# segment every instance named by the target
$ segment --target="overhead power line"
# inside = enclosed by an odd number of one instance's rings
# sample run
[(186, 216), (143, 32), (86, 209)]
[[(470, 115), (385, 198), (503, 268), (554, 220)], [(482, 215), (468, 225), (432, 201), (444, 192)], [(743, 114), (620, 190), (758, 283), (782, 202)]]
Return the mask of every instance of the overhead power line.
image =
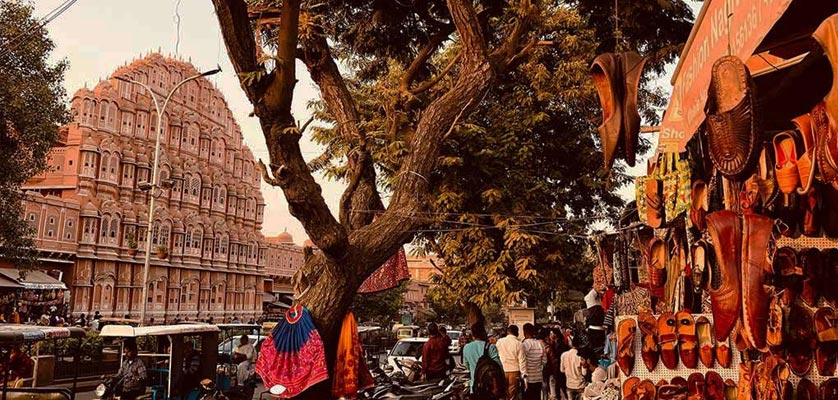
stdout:
[(27, 30), (22, 32), (7, 43), (2, 44), (6, 51), (0, 52), (0, 57), (6, 57), (21, 46), (27, 43), (35, 33), (60, 16), (76, 3), (79, 0), (65, 0), (64, 2), (44, 16), (41, 20), (37, 22)]

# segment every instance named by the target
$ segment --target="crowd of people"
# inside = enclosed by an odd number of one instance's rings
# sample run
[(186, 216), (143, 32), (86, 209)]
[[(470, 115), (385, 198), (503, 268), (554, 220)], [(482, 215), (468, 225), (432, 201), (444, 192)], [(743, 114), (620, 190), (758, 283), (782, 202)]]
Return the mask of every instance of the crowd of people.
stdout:
[[(583, 399), (604, 400), (619, 398), (616, 364), (612, 358), (615, 355), (603, 353), (601, 349), (594, 349), (587, 342), (585, 332), (575, 333), (570, 329), (547, 329), (528, 323), (523, 325), (523, 332), (515, 325), (509, 325), (504, 335), (488, 334), (482, 323), (472, 325), (470, 335), (465, 335), (462, 344), (462, 363), (469, 370), (473, 393), (474, 388), (479, 361), (485, 353), (502, 368), (505, 386), (503, 396), (497, 396), (497, 400), (579, 400)], [(451, 340), (432, 322), (428, 327), (429, 339), (423, 348), (423, 366), (426, 379), (441, 378), (453, 364), (447, 351)]]

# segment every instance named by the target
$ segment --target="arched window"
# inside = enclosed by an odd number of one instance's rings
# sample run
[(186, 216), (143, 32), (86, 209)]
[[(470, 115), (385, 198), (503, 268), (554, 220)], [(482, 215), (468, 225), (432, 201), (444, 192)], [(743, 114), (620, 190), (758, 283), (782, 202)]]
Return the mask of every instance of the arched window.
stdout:
[(121, 119), (121, 134), (132, 135), (134, 128), (134, 123), (133, 114), (124, 112)]
[(159, 229), (160, 231), (159, 221), (156, 221), (155, 224), (152, 229), (152, 245), (157, 245), (159, 240)]
[(100, 231), (100, 237), (99, 242), (103, 244), (107, 243), (108, 241), (108, 229), (110, 225), (110, 221), (111, 219), (109, 215), (106, 215), (102, 217), (101, 222), (102, 229)]
[(225, 234), (225, 236), (223, 236), (221, 240), (220, 251), (222, 255), (226, 255), (227, 251), (228, 243), (228, 239)]
[(105, 101), (100, 102), (99, 111), (99, 118), (98, 127), (103, 129), (106, 128), (108, 109), (109, 104)]
[(199, 196), (199, 195), (201, 188), (201, 181), (199, 177), (194, 177), (193, 176), (190, 190), (190, 194), (195, 197)]
[(160, 236), (159, 240), (161, 245), (167, 246), (169, 245), (170, 235), (170, 227), (168, 222), (164, 222), (161, 227), (160, 230)]
[(109, 242), (112, 244), (116, 244), (117, 239), (118, 235), (119, 219), (115, 217), (110, 221)]
[(111, 103), (109, 107), (107, 126), (111, 131), (115, 131), (118, 110), (116, 104), (112, 103)]
[(220, 191), (219, 198), (219, 202), (221, 205), (222, 206), (225, 204), (226, 192), (225, 188), (221, 186)]
[(147, 114), (143, 112), (139, 112), (137, 115), (135, 137), (146, 138), (146, 130)]
[(108, 168), (110, 160), (110, 152), (106, 152), (101, 155), (101, 167), (99, 175), (99, 178), (104, 180), (108, 180), (110, 179), (110, 175), (108, 173)]
[(87, 125), (93, 125), (94, 119), (94, 110), (95, 104), (89, 99), (84, 99), (83, 102), (81, 123)]
[(110, 158), (108, 175), (111, 181), (115, 183), (118, 181), (118, 170), (119, 160), (118, 156), (114, 154)]
[(201, 254), (203, 238), (203, 233), (201, 228), (195, 228), (192, 235), (192, 253), (197, 255)]

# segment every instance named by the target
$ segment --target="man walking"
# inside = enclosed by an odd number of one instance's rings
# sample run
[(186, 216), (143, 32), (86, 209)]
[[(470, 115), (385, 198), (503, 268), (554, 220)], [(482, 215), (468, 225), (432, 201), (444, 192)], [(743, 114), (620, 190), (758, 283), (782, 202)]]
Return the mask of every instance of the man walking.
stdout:
[(526, 376), (526, 389), (523, 398), (525, 400), (541, 400), (541, 396), (543, 381), (543, 371), (547, 361), (546, 351), (544, 343), (540, 340), (536, 338), (536, 330), (534, 324), (526, 323), (523, 328), (525, 338), (521, 345), (525, 355), (525, 363), (524, 376)]
[(497, 341), (497, 345), (498, 351), (506, 378), (507, 384), (507, 400), (517, 400), (519, 393), (519, 380), (523, 380), (525, 386), (527, 381), (526, 370), (526, 357), (521, 343), (518, 339), (519, 331), (517, 325), (510, 325), (507, 330), (507, 335)]
[(571, 349), (562, 354), (560, 361), (560, 371), (565, 374), (566, 378), (567, 396), (568, 400), (581, 400), (585, 385), (585, 379), (586, 371), (583, 365), (577, 349), (580, 343), (578, 338), (574, 338), (572, 341)]

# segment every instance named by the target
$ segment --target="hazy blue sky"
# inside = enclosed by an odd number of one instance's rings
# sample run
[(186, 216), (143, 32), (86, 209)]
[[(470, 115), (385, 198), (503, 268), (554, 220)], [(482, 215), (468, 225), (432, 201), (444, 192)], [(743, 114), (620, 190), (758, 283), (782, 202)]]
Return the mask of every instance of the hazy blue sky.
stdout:
[[(219, 64), (225, 72), (211, 78), (222, 92), (242, 129), (244, 140), (256, 157), (267, 159), (265, 143), (257, 120), (248, 116), (252, 108), (241, 90), (225, 51), (210, 0), (182, 0), (178, 9), (180, 17), (180, 42), (176, 52), (177, 30), (175, 20), (175, 0), (78, 0), (75, 5), (46, 27), (57, 46), (52, 57), (67, 59), (71, 64), (65, 79), (65, 86), (69, 96), (86, 84), (91, 87), (107, 76), (120, 65), (158, 49), (165, 54), (176, 54), (191, 61), (199, 70), (211, 69)], [(287, 229), (293, 236), (300, 245), (306, 237), (301, 225), (288, 213), (287, 204), (280, 190), (262, 183), (262, 193), (267, 204), (262, 232), (268, 237)], [(309, 100), (318, 96), (318, 92), (311, 81), (304, 66), (298, 64), (298, 83), (295, 94), (294, 113), (297, 119), (306, 120), (310, 114), (305, 106)], [(317, 177), (323, 188), (323, 195), (334, 213), (344, 185)], [(63, 0), (36, 0), (35, 4), (37, 16), (43, 16), (61, 4)], [(318, 147), (304, 138), (302, 144), (304, 155), (309, 159), (318, 156)], [(638, 166), (633, 172), (637, 174), (645, 172), (645, 158), (640, 158)], [(633, 196), (633, 189), (625, 188), (622, 192), (627, 196)], [(690, 1), (697, 13), (701, 3)], [(659, 81), (668, 88), (668, 77)]]

